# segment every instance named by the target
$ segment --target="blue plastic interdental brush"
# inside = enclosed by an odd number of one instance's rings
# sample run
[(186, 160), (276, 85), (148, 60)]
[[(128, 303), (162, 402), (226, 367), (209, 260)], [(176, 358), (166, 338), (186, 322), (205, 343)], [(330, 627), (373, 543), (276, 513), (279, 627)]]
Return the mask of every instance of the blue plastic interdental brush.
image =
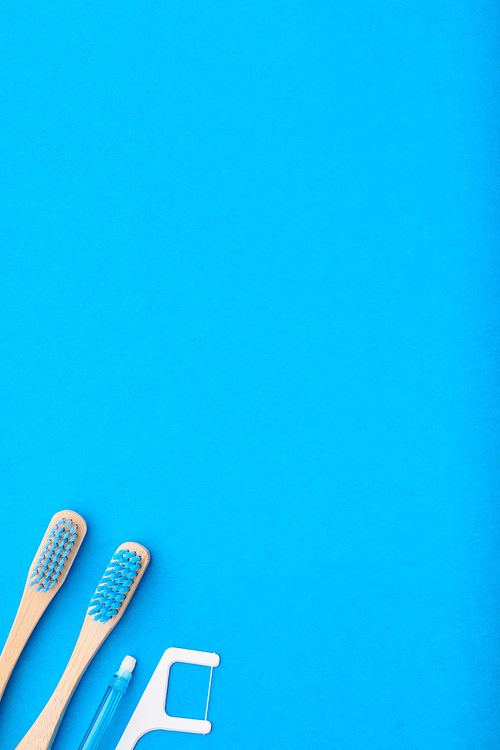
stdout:
[(120, 667), (110, 680), (107, 689), (90, 725), (78, 749), (79, 750), (98, 750), (105, 733), (110, 724), (117, 707), (129, 685), (136, 662), (135, 658), (130, 656), (126, 656)]

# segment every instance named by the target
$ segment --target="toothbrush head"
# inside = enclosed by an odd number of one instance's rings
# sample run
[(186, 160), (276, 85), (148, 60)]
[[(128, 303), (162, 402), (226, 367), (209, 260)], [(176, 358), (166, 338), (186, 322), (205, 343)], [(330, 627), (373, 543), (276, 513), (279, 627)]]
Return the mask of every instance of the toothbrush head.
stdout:
[(95, 621), (106, 623), (112, 620), (118, 621), (125, 610), (150, 560), (150, 555), (147, 549), (138, 543), (123, 543), (116, 551), (113, 556), (97, 586), (96, 590), (90, 602), (87, 615)]
[(58, 513), (53, 517), (31, 567), (27, 583), (29, 588), (34, 588), (36, 592), (46, 593), (52, 592), (56, 586), (62, 585), (73, 562), (86, 533), (86, 523), (80, 515), (67, 509)]

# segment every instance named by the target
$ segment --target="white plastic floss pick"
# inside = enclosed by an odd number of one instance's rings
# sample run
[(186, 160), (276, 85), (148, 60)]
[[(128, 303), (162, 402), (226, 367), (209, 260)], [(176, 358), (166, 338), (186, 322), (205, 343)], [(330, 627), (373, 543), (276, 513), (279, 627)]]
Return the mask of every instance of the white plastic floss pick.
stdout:
[[(207, 734), (211, 731), (212, 725), (207, 719), (211, 683), (213, 668), (219, 666), (220, 658), (216, 653), (212, 653), (172, 647), (166, 650), (147, 686), (115, 750), (132, 750), (143, 735), (151, 731), (160, 730)], [(168, 715), (165, 708), (171, 666), (177, 662), (211, 667), (206, 711), (204, 720), (175, 717)]]

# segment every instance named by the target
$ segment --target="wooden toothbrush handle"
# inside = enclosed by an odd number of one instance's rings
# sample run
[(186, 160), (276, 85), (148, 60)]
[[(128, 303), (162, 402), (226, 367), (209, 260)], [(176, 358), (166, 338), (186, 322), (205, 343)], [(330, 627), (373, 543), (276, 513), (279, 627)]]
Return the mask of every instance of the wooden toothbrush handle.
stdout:
[(47, 592), (47, 596), (37, 596), (34, 589), (27, 588), (24, 594), (6, 642), (0, 657), (0, 700), (14, 668), (21, 653), (35, 626), (53, 597), (52, 592)]
[(99, 647), (110, 631), (111, 627), (93, 621), (87, 616), (72, 655), (57, 687), (43, 710), (31, 728), (18, 745), (16, 750), (49, 750), (52, 746), (70, 700), (81, 678)]

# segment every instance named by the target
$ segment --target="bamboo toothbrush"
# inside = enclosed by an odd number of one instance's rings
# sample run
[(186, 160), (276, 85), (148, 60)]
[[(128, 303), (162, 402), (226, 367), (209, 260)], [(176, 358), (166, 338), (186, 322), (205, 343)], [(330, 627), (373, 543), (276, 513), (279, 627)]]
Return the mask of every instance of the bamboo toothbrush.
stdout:
[(80, 680), (92, 659), (106, 638), (116, 625), (124, 613), (142, 577), (150, 559), (149, 551), (139, 543), (130, 542), (123, 544), (117, 549), (103, 575), (90, 602), (79, 637), (67, 666), (56, 689), (38, 718), (15, 750), (50, 750), (69, 702)]
[(77, 554), (86, 533), (86, 523), (80, 515), (70, 510), (64, 510), (54, 515), (31, 565), (18, 611), (0, 658), (0, 700), (17, 661), (33, 630), (47, 607), (63, 584)]

